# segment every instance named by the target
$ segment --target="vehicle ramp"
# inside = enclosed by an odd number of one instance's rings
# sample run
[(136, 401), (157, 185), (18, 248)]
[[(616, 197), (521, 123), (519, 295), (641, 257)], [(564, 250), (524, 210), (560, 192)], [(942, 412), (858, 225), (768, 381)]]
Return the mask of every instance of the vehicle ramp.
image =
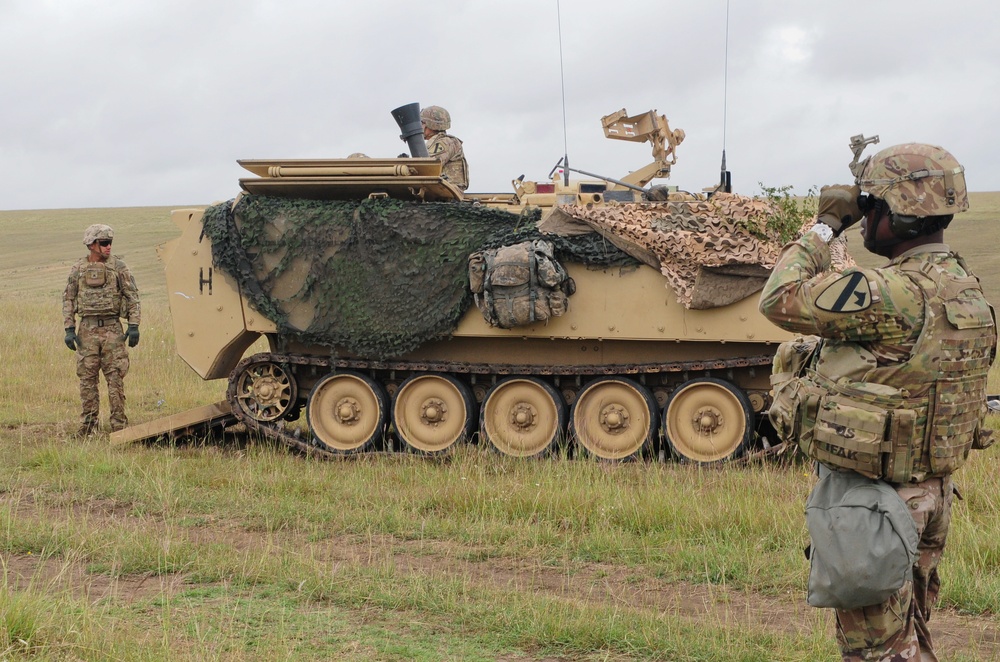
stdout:
[(159, 440), (172, 440), (195, 436), (203, 436), (215, 431), (220, 431), (227, 426), (235, 424), (237, 420), (227, 400), (217, 402), (177, 413), (144, 423), (131, 426), (110, 435), (110, 441), (115, 445), (122, 445)]

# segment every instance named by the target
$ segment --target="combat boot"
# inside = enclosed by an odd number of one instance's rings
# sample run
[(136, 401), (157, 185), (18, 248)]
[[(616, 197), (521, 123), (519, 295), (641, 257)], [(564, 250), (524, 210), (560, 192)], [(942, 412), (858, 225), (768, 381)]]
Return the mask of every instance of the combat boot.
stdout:
[(110, 428), (112, 432), (120, 431), (128, 426), (128, 419), (123, 411), (116, 411), (112, 413), (110, 420)]

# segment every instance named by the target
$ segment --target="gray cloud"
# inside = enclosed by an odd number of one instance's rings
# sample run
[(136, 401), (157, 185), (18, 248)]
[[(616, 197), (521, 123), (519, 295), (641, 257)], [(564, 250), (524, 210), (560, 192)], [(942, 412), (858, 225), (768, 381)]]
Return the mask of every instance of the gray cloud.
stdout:
[(443, 105), (453, 113), (453, 132), (464, 140), (472, 171), (470, 191), (507, 191), (517, 175), (542, 180), (567, 148), (573, 166), (617, 178), (649, 161), (649, 146), (604, 140), (599, 117), (624, 107), (634, 114), (654, 108), (687, 133), (671, 183), (695, 191), (716, 182), (723, 148), (738, 191), (755, 194), (759, 182), (803, 192), (814, 186), (848, 180), (849, 135), (880, 133), (883, 146), (912, 140), (945, 145), (964, 163), (972, 190), (997, 190), (1000, 173), (994, 154), (999, 48), (992, 34), (999, 11), (983, 0), (952, 3), (843, 0), (825, 4), (787, 0), (731, 1), (727, 45), (726, 0), (637, 1), (541, 0), (311, 2), (306, 0), (97, 3), (80, 0), (0, 0), (0, 79), (6, 101), (0, 105), (0, 209), (204, 204), (238, 192), (239, 158), (324, 158), (360, 152), (389, 157), (405, 150), (388, 110), (408, 102)]

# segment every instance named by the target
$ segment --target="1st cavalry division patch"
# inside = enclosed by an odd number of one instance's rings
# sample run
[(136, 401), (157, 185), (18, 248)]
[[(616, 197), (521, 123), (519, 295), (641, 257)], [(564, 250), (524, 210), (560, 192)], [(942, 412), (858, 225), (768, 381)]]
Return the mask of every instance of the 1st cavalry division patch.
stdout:
[(861, 311), (869, 307), (871, 303), (870, 285), (862, 272), (855, 271), (840, 278), (825, 289), (816, 300), (816, 306), (823, 310), (839, 313), (849, 313)]

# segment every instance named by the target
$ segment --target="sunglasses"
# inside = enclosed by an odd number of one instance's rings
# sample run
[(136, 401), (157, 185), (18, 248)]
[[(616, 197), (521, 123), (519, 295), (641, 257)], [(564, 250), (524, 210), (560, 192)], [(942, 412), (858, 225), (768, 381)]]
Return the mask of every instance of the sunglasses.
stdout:
[(101, 239), (97, 240), (98, 245), (102, 247), (107, 247), (112, 245), (112, 240), (108, 239)]

